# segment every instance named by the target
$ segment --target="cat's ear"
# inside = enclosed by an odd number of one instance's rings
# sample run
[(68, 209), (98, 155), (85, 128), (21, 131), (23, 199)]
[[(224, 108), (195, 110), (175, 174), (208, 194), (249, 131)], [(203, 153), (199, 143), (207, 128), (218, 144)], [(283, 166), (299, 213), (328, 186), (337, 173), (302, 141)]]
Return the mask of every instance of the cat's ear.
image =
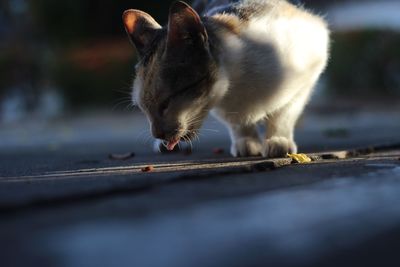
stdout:
[(190, 40), (192, 42), (198, 42), (196, 41), (206, 42), (208, 37), (206, 30), (197, 12), (187, 4), (181, 1), (177, 1), (172, 4), (170, 8), (169, 16), (168, 29), (168, 47), (181, 46), (186, 40)]
[(150, 15), (142, 11), (138, 10), (131, 9), (127, 10), (123, 13), (123, 22), (126, 30), (132, 42), (135, 46), (139, 53), (139, 54), (143, 54), (144, 51), (148, 46), (153, 39), (158, 30), (162, 28)]

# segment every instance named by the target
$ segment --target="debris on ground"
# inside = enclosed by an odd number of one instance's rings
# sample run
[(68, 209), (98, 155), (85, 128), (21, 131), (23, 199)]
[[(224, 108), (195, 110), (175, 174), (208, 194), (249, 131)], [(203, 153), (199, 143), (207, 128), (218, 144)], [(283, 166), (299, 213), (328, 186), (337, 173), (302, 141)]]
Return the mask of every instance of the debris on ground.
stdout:
[(302, 164), (304, 163), (308, 163), (312, 162), (312, 159), (305, 154), (287, 154), (287, 156), (291, 158), (293, 163), (298, 163)]
[(143, 172), (153, 172), (154, 170), (154, 166), (150, 165), (145, 167), (144, 167), (140, 170)]
[(214, 154), (217, 155), (224, 154), (224, 149), (222, 148), (214, 148), (213, 151)]
[(127, 160), (135, 157), (135, 153), (131, 152), (130, 153), (118, 154), (111, 154), (109, 155), (109, 159), (114, 160)]

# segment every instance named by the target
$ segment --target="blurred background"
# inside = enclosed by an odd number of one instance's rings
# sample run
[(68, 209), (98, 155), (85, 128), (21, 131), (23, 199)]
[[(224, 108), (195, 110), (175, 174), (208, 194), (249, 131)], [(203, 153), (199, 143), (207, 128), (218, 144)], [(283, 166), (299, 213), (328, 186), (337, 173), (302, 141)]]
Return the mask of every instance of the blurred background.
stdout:
[[(79, 118), (85, 114), (120, 114), (132, 110), (130, 103), (130, 89), (136, 55), (127, 38), (121, 22), (121, 14), (125, 9), (132, 8), (141, 9), (153, 15), (161, 24), (166, 23), (168, 10), (171, 1), (120, 0), (116, 1), (73, 0), (65, 1), (37, 0), (0, 0), (0, 128), (37, 126), (60, 120), (60, 118)], [(400, 17), (397, 13), (400, 9), (400, 1), (355, 1), (338, 0), (332, 1), (304, 0), (299, 2), (325, 17), (329, 22), (332, 32), (331, 61), (310, 106), (326, 109), (337, 108), (334, 110), (378, 107), (386, 109), (398, 106), (400, 95)]]
[(93, 109), (125, 108), (117, 104), (128, 93), (133, 74), (133, 68), (135, 57), (134, 50), (129, 43), (122, 25), (121, 15), (124, 10), (133, 7), (147, 10), (165, 21), (166, 11), (169, 5), (168, 1), (156, 1), (147, 5), (145, 1), (95, 1), (91, 0), (81, 1), (76, 0), (59, 2), (44, 0), (35, 1), (21, 0), (1, 0), (0, 6), (0, 121), (4, 123), (16, 122), (29, 118), (53, 118), (69, 112), (77, 113)]

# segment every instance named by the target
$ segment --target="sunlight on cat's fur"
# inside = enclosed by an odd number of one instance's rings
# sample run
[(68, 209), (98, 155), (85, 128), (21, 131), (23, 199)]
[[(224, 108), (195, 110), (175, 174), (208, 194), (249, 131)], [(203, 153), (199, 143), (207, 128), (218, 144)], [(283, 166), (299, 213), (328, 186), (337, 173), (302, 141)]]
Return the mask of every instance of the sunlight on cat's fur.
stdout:
[[(163, 142), (168, 150), (173, 150), (180, 141), (189, 141), (196, 137), (204, 119), (210, 111), (228, 127), (232, 141), (231, 152), (233, 156), (241, 157), (250, 156), (278, 157), (297, 152), (297, 148), (294, 138), (294, 127), (305, 106), (320, 75), (327, 64), (329, 45), (329, 32), (323, 19), (284, 0), (245, 0), (241, 1), (201, 1), (210, 3), (204, 10), (197, 12), (184, 2), (175, 2), (170, 8), (168, 25), (162, 27), (148, 14), (142, 11), (132, 9), (124, 12), (123, 19), (126, 30), (141, 59), (136, 67), (136, 77), (133, 87), (133, 99), (148, 118), (153, 136)], [(260, 138), (255, 125), (260, 122), (266, 122), (267, 134)]]

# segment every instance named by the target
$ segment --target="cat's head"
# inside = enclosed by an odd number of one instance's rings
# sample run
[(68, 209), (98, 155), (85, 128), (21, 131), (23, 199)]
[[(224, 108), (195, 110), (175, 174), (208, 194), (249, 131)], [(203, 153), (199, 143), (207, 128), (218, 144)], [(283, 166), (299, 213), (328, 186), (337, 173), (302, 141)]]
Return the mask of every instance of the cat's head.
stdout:
[(189, 6), (182, 2), (175, 2), (170, 8), (168, 25), (164, 27), (160, 26), (149, 14), (138, 10), (128, 10), (124, 12), (123, 17), (125, 28), (138, 53), (140, 60), (136, 67), (136, 76), (133, 89), (133, 100), (147, 116), (151, 126), (151, 131), (154, 137), (166, 141), (168, 149), (172, 150), (178, 142), (193, 138), (200, 127), (209, 110), (217, 99), (214, 86), (218, 77), (217, 65), (210, 52), (207, 32), (198, 14)]

